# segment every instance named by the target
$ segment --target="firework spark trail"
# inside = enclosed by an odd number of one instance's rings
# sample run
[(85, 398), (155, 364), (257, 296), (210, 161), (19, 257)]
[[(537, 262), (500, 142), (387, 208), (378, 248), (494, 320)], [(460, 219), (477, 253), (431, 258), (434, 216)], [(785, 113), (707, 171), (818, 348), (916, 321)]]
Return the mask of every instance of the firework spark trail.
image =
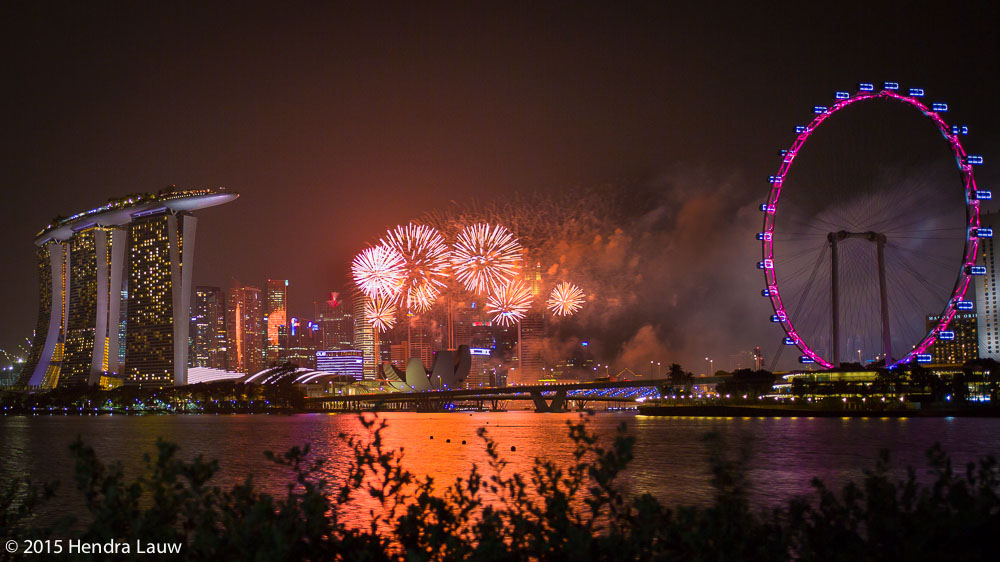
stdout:
[(553, 289), (548, 300), (546, 301), (546, 305), (551, 312), (558, 316), (569, 316), (580, 310), (584, 302), (585, 295), (579, 287), (568, 282), (562, 282)]
[(380, 332), (385, 332), (393, 327), (396, 322), (396, 316), (398, 309), (392, 300), (383, 297), (365, 298), (365, 314), (370, 324)]
[(523, 248), (515, 236), (503, 226), (478, 223), (465, 228), (459, 233), (451, 253), (451, 259), (456, 278), (470, 291), (480, 295), (496, 293), (511, 282), (518, 272), (523, 259)]
[(402, 255), (393, 248), (383, 245), (378, 245), (364, 250), (354, 258), (352, 265), (352, 273), (355, 281), (360, 290), (369, 298), (377, 298), (396, 299), (402, 287), (404, 279), (403, 267), (405, 262)]
[(522, 319), (531, 306), (533, 296), (529, 287), (519, 278), (507, 284), (503, 285), (487, 298), (487, 310), (492, 316), (492, 320), (503, 326), (511, 326)]
[(388, 231), (380, 243), (398, 252), (403, 258), (403, 270), (404, 276), (398, 296), (398, 305), (419, 313), (428, 311), (445, 285), (444, 281), (447, 277), (447, 268), (450, 263), (448, 246), (440, 232), (431, 226), (410, 223)]

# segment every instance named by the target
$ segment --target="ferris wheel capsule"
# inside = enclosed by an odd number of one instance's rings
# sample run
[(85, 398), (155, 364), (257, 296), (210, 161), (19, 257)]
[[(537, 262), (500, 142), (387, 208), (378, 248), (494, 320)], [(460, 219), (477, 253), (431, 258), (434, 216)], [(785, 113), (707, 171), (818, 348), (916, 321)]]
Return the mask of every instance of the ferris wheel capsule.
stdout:
[(920, 354), (916, 355), (916, 361), (919, 363), (930, 363), (932, 360), (932, 356), (929, 354)]
[(955, 339), (955, 331), (941, 331), (938, 335), (939, 340), (949, 341)]
[(795, 339), (791, 337), (785, 337), (783, 340), (783, 344), (786, 345), (796, 345), (796, 342), (797, 343)]
[(839, 91), (835, 93), (835, 99), (840, 100), (845, 100), (851, 98), (850, 93), (842, 91)]
[(870, 92), (874, 91), (874, 84), (872, 83), (860, 83), (859, 86), (859, 90), (863, 92)]
[(972, 230), (972, 235), (977, 238), (993, 238), (993, 229), (988, 227), (980, 227)]
[(883, 88), (886, 90), (899, 90), (899, 86), (898, 82), (884, 82), (884, 84)]
[(966, 160), (967, 164), (974, 165), (981, 165), (984, 163), (983, 156), (979, 155), (967, 155)]
[(931, 106), (932, 111), (939, 112), (944, 112), (948, 111), (948, 105), (945, 103), (935, 102), (937, 103), (932, 103), (932, 108)]
[(985, 190), (977, 190), (973, 193), (975, 200), (991, 200), (992, 196), (991, 191)]
[(975, 308), (973, 301), (960, 300), (956, 304), (956, 309), (965, 311), (972, 310)]
[(816, 362), (812, 357), (805, 355), (799, 357), (799, 363), (804, 364), (812, 364)]
[(908, 93), (910, 97), (921, 97), (925, 96), (924, 89), (920, 88), (910, 88)]

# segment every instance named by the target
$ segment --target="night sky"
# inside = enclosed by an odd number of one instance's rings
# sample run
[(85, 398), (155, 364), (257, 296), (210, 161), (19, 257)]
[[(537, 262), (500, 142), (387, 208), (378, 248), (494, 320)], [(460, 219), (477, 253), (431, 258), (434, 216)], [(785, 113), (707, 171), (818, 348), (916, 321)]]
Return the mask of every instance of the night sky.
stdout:
[[(20, 1), (1, 7), (3, 67), (3, 186), (6, 241), (2, 244), (0, 290), (7, 302), (0, 327), (0, 346), (8, 349), (31, 334), (36, 321), (37, 289), (33, 237), (54, 216), (89, 209), (115, 196), (165, 187), (225, 186), (241, 194), (239, 201), (199, 213), (195, 283), (227, 286), (232, 277), (260, 286), (266, 277), (289, 278), (292, 314), (310, 316), (313, 302), (331, 290), (344, 290), (348, 260), (388, 227), (450, 204), (545, 192), (558, 197), (582, 187), (601, 186), (655, 193), (662, 185), (674, 203), (718, 189), (736, 203), (703, 210), (708, 221), (733, 225), (736, 211), (765, 197), (779, 150), (792, 142), (794, 126), (809, 121), (813, 105), (831, 104), (834, 90), (854, 90), (859, 81), (920, 86), (953, 108), (947, 119), (971, 125), (967, 149), (987, 159), (978, 177), (981, 188), (994, 190), (1000, 159), (1000, 44), (996, 3), (936, 3), (937, 12), (916, 4), (799, 3), (766, 8), (754, 3), (530, 3), (412, 3), (401, 5), (284, 3), (261, 7), (175, 2), (107, 9)], [(699, 252), (677, 253), (671, 269), (691, 267), (709, 277), (683, 286), (748, 300), (745, 311), (722, 305), (701, 312), (723, 323), (735, 312), (755, 318), (739, 332), (755, 331), (738, 341), (670, 345), (674, 360), (693, 362), (708, 354), (726, 355), (757, 342), (774, 347), (753, 264), (759, 256), (752, 230), (733, 234), (743, 260), (699, 268)], [(661, 323), (646, 319), (619, 328), (633, 346), (663, 338), (663, 324), (688, 321), (670, 310), (687, 297), (681, 288), (650, 295), (646, 306)], [(686, 222), (679, 216), (671, 228), (684, 240)], [(714, 245), (737, 245), (727, 236), (712, 241)]]

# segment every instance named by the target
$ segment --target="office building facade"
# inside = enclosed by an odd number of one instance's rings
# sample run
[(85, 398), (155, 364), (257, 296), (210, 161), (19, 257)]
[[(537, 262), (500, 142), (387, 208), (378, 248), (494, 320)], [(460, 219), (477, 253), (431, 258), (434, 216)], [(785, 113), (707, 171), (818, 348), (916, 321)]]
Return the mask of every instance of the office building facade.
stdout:
[(285, 279), (267, 279), (266, 290), (266, 300), (265, 321), (267, 337), (265, 343), (266, 363), (271, 364), (281, 364), (287, 361), (288, 353), (289, 321), (287, 302), (287, 296), (289, 281)]
[(192, 308), (190, 334), (191, 345), (190, 358), (190, 366), (226, 370), (227, 366), (226, 356), (227, 338), (224, 291), (220, 287), (198, 286), (195, 290)]
[[(940, 337), (929, 349), (934, 364), (946, 364), (961, 365), (968, 361), (977, 359), (979, 355), (978, 314), (974, 312), (967, 312), (963, 313), (956, 313), (949, 324), (947, 331), (951, 332), (948, 339)], [(940, 315), (928, 315), (926, 319), (926, 327), (929, 332), (940, 322)]]
[(265, 368), (264, 353), (264, 329), (263, 322), (264, 298), (260, 288), (241, 284), (235, 280), (228, 291), (226, 307), (227, 345), (228, 362), (230, 370), (244, 373), (251, 375), (259, 372)]

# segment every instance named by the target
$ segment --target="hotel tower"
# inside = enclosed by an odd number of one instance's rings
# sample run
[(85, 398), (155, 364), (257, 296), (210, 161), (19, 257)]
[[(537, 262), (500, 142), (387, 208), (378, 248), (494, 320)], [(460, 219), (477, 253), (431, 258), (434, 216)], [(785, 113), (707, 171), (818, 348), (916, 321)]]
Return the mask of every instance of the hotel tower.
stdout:
[(96, 385), (105, 374), (119, 374), (128, 385), (163, 386), (187, 383), (189, 317), (196, 224), (192, 211), (232, 201), (239, 196), (222, 188), (177, 191), (169, 188), (156, 193), (127, 196), (97, 208), (53, 221), (35, 239), (40, 292), (38, 318), (32, 347), (18, 384), (52, 389), (59, 385)]

